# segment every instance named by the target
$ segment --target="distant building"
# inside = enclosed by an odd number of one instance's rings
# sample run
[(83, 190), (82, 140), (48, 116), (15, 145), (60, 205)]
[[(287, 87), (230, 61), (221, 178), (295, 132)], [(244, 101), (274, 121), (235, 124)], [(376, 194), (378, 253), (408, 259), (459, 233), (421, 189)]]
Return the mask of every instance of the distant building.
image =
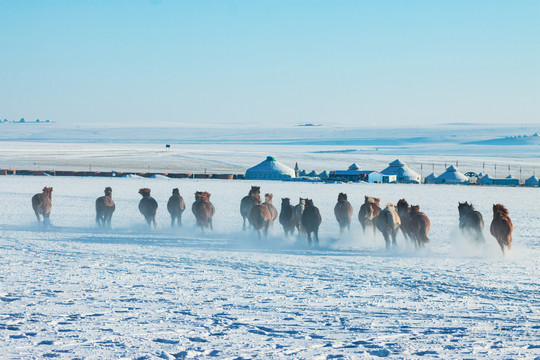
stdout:
[(403, 162), (397, 159), (390, 163), (388, 167), (381, 172), (382, 174), (387, 175), (392, 175), (396, 176), (396, 181), (399, 183), (421, 183), (421, 176), (416, 172), (408, 167), (406, 163)]
[(443, 174), (439, 175), (435, 180), (436, 185), (437, 184), (468, 184), (470, 179), (465, 176), (465, 175), (458, 171), (459, 170), (452, 165), (450, 165)]
[(481, 185), (488, 185), (509, 186), (518, 186), (520, 185), (520, 181), (516, 178), (511, 175), (510, 175), (505, 178), (492, 178), (487, 174), (478, 180)]
[(431, 174), (424, 178), (424, 184), (435, 184), (436, 177), (433, 172)]
[(538, 187), (540, 182), (538, 178), (537, 179), (534, 175), (527, 179), (526, 178), (524, 185), (530, 187)]
[(391, 183), (396, 182), (396, 175), (385, 175), (379, 172), (371, 170), (360, 170), (358, 166), (354, 163), (346, 170), (335, 170), (330, 172), (328, 176), (330, 180), (345, 180), (349, 181), (356, 182), (362, 181), (372, 183)]
[(268, 156), (266, 160), (251, 168), (246, 171), (245, 178), (248, 179), (275, 180), (283, 180), (290, 179), (295, 177), (295, 171), (291, 168), (290, 168), (275, 160), (272, 156)]

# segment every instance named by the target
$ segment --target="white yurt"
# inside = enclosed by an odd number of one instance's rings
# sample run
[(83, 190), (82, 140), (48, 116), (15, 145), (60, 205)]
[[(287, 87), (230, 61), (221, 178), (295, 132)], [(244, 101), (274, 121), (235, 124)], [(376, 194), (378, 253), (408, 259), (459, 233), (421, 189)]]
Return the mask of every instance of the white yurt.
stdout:
[(494, 183), (494, 178), (491, 177), (487, 174), (479, 178), (478, 183), (482, 185), (493, 185)]
[(265, 160), (257, 165), (250, 168), (246, 171), (245, 178), (248, 179), (275, 180), (283, 180), (293, 178), (295, 177), (295, 171), (291, 168), (290, 168), (275, 160), (275, 158), (269, 155)]
[(447, 168), (445, 172), (437, 177), (435, 182), (438, 184), (468, 184), (469, 180), (465, 175), (458, 171), (459, 170), (452, 165)]
[(540, 182), (538, 178), (537, 179), (534, 175), (527, 179), (526, 178), (524, 185), (530, 187), (538, 187)]
[(390, 163), (388, 167), (381, 172), (382, 174), (387, 175), (396, 175), (396, 181), (399, 183), (421, 183), (421, 176), (416, 172), (408, 167), (407, 164), (398, 159)]

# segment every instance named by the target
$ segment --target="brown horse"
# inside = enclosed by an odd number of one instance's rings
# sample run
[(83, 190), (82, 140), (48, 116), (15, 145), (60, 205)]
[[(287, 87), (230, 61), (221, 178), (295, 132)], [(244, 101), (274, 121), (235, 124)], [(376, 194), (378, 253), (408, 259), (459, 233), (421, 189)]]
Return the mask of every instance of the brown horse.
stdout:
[(106, 187), (104, 191), (105, 195), (100, 197), (96, 199), (95, 203), (96, 213), (96, 223), (100, 226), (105, 226), (111, 228), (111, 221), (112, 215), (115, 210), (115, 204), (112, 198), (112, 187)]
[(149, 227), (153, 226), (155, 229), (157, 225), (156, 220), (156, 214), (158, 205), (155, 199), (150, 196), (151, 189), (147, 188), (141, 188), (138, 193), (142, 195), (142, 198), (139, 203), (139, 210), (144, 217)]
[(336, 217), (338, 223), (340, 227), (340, 232), (343, 232), (345, 228), (350, 229), (350, 225), (353, 212), (353, 207), (347, 199), (347, 195), (344, 193), (339, 193), (337, 203), (334, 208), (334, 213)]
[(38, 221), (41, 222), (40, 215), (43, 217), (43, 222), (46, 226), (50, 222), (49, 217), (51, 211), (52, 203), (52, 193), (53, 187), (44, 187), (41, 193), (35, 194), (32, 198), (32, 206)]
[(491, 234), (495, 237), (499, 244), (504, 255), (505, 252), (505, 245), (510, 251), (511, 247), (512, 239), (513, 225), (511, 220), (508, 215), (508, 210), (501, 204), (493, 204), (493, 219), (491, 224), (490, 229)]
[(291, 235), (294, 233), (295, 225), (295, 210), (294, 206), (290, 204), (290, 198), (282, 198), (281, 206), (281, 210), (279, 216), (279, 221), (282, 226), (284, 230), (285, 236)]
[(374, 235), (375, 236), (377, 228), (376, 223), (377, 225), (377, 219), (381, 211), (379, 205), (380, 199), (372, 197), (365, 196), (365, 201), (362, 205), (359, 211), (358, 218), (360, 222), (365, 233), (367, 228), (371, 227)]
[(266, 206), (268, 209), (271, 215), (271, 223), (276, 220), (278, 216), (278, 212), (272, 202), (273, 198), (273, 194), (271, 194), (267, 193), (266, 195), (265, 193), (265, 201), (262, 205)]
[(248, 214), (248, 219), (253, 229), (257, 231), (259, 239), (261, 236), (261, 229), (263, 232), (265, 237), (267, 237), (269, 225), (272, 220), (272, 216), (267, 206), (263, 204), (261, 204), (261, 200), (259, 195), (257, 195), (257, 202), (250, 210)]
[(298, 235), (304, 234), (305, 230), (302, 224), (302, 216), (305, 209), (305, 205), (306, 199), (304, 198), (299, 198), (299, 202), (294, 208), (294, 220), (295, 226), (298, 231)]
[(182, 224), (182, 215), (185, 209), (185, 203), (183, 198), (180, 194), (178, 188), (173, 188), (172, 195), (169, 199), (167, 205), (167, 209), (171, 216), (171, 227), (174, 227), (175, 223), (179, 226), (183, 225)]
[(411, 237), (415, 242), (415, 246), (418, 248), (421, 247), (425, 247), (425, 244), (429, 242), (428, 233), (430, 229), (430, 221), (428, 217), (422, 212), (420, 212), (420, 207), (417, 205), (410, 207), (409, 215), (409, 219), (408, 230)]
[(390, 203), (386, 205), (385, 209), (382, 210), (377, 218), (377, 228), (380, 230), (384, 237), (386, 245), (386, 249), (390, 247), (390, 235), (392, 238), (392, 245), (395, 246), (396, 244), (396, 235), (401, 223), (399, 216), (397, 213), (393, 204)]
[(322, 220), (320, 213), (318, 208), (314, 206), (312, 199), (305, 199), (305, 207), (302, 214), (301, 220), (303, 228), (307, 234), (309, 246), (312, 242), (311, 238), (311, 234), (313, 232), (316, 244), (319, 244), (318, 230)]
[(401, 223), (400, 227), (405, 239), (411, 238), (412, 241), (413, 237), (411, 233), (409, 225), (410, 221), (410, 210), (408, 202), (404, 199), (400, 199), (397, 204), (397, 212), (400, 218)]
[(195, 193), (195, 201), (192, 205), (192, 211), (196, 219), (196, 224), (200, 227), (203, 232), (205, 228), (213, 231), (212, 218), (215, 212), (215, 209), (213, 205), (210, 201), (211, 194), (208, 192), (199, 192), (199, 191)]
[(473, 205), (467, 202), (463, 203), (459, 202), (458, 208), (459, 216), (459, 227), (463, 235), (475, 241), (480, 243), (484, 243), (485, 241), (483, 233), (484, 223), (483, 219), (482, 214), (474, 209)]
[(240, 210), (241, 215), (243, 218), (243, 230), (246, 230), (246, 220), (248, 216), (249, 211), (253, 206), (257, 204), (257, 196), (260, 196), (260, 187), (254, 186), (252, 186), (247, 196), (246, 196), (241, 199)]

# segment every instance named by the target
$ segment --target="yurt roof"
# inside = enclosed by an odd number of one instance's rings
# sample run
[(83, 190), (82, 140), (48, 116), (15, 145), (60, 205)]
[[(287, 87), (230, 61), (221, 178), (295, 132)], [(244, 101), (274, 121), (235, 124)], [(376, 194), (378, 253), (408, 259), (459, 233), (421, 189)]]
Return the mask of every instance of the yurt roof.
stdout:
[(403, 166), (407, 165), (407, 164), (398, 159), (395, 160), (388, 165), (392, 166)]
[(268, 156), (264, 161), (248, 169), (247, 172), (257, 172), (264, 173), (277, 172), (294, 176), (294, 170), (279, 162), (275, 160), (272, 156)]

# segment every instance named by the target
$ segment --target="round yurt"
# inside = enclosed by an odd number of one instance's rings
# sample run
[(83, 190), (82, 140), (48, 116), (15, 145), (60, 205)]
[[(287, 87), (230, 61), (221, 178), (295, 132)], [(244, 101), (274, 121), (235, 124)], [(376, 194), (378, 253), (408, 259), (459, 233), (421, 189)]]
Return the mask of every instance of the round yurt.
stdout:
[(493, 185), (494, 183), (494, 179), (487, 174), (478, 179), (478, 183), (482, 185)]
[(436, 183), (439, 184), (468, 184), (470, 179), (465, 176), (465, 175), (458, 171), (459, 170), (452, 165), (450, 165), (443, 174), (439, 175), (436, 179)]
[(388, 167), (381, 172), (382, 174), (387, 175), (395, 175), (397, 183), (421, 183), (421, 176), (416, 172), (407, 166), (407, 164), (398, 159), (390, 163)]
[(524, 185), (530, 187), (538, 187), (540, 182), (538, 178), (534, 175), (527, 179), (526, 178)]
[(275, 158), (269, 155), (264, 161), (250, 168), (246, 171), (245, 178), (248, 179), (275, 180), (284, 180), (296, 177), (295, 176), (295, 171), (291, 168), (290, 168), (275, 160)]

